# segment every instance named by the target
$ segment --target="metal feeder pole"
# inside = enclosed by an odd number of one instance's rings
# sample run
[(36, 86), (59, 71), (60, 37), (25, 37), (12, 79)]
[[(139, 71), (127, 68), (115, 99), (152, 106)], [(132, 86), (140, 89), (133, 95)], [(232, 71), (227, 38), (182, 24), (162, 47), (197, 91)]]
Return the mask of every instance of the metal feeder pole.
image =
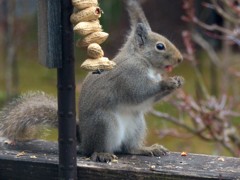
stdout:
[(70, 21), (70, 16), (73, 11), (71, 0), (61, 0), (61, 11), (62, 33), (62, 67), (57, 69), (58, 87), (58, 107), (59, 129), (59, 175), (60, 179), (77, 179), (76, 154), (76, 115), (75, 90), (75, 81), (74, 58), (74, 49), (73, 30), (72, 25)]

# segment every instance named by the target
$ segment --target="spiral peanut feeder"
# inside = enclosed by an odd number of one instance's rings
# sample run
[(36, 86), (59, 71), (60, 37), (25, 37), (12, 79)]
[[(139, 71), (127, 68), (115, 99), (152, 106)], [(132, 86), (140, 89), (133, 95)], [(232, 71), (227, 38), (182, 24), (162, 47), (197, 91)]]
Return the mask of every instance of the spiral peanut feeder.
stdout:
[(74, 26), (74, 31), (82, 36), (82, 38), (77, 41), (76, 46), (81, 48), (82, 47), (87, 47), (87, 53), (89, 58), (84, 61), (81, 66), (81, 68), (82, 68), (89, 71), (93, 71), (110, 70), (114, 68), (116, 64), (112, 61), (110, 61), (107, 57), (103, 57), (104, 53), (100, 45), (101, 44), (108, 38), (109, 34), (105, 32), (104, 33), (101, 24), (100, 26), (99, 18), (101, 17), (102, 11), (98, 5), (98, 0), (72, 0), (72, 3), (74, 7), (78, 10), (77, 12), (72, 14), (70, 18), (71, 21)]

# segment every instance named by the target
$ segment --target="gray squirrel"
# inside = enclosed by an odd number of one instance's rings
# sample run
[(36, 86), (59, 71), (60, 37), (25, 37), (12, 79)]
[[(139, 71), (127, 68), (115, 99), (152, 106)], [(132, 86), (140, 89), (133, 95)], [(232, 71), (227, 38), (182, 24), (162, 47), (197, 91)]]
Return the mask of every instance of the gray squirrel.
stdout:
[[(117, 65), (113, 70), (101, 72), (101, 74), (95, 74), (89, 73), (83, 82), (79, 100), (79, 120), (78, 124), (79, 130), (79, 147), (82, 155), (90, 156), (93, 161), (107, 162), (111, 161), (117, 156), (113, 155), (119, 153), (152, 156), (161, 156), (167, 154), (167, 149), (160, 145), (156, 144), (149, 147), (144, 146), (144, 139), (146, 135), (146, 125), (144, 115), (152, 106), (154, 103), (183, 85), (184, 80), (181, 76), (167, 77), (164, 75), (183, 60), (181, 53), (167, 38), (152, 31), (143, 11), (137, 0), (129, 0), (124, 3), (126, 3), (131, 22), (131, 30), (125, 43), (117, 55), (113, 60)], [(55, 99), (41, 92), (37, 92), (24, 95), (15, 101), (6, 106), (0, 113), (0, 136), (4, 136), (14, 141), (25, 138), (29, 139), (29, 131), (34, 131), (39, 124), (41, 127), (57, 125), (57, 104)]]

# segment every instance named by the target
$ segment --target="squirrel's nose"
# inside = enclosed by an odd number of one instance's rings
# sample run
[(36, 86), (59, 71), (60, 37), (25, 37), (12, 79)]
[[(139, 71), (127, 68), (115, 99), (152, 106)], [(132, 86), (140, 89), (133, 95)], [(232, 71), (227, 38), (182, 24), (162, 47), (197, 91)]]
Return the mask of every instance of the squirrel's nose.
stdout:
[(178, 64), (182, 62), (183, 60), (183, 58), (178, 58), (177, 61)]
[(178, 64), (182, 62), (183, 61), (183, 57), (182, 56), (178, 56), (180, 57), (177, 57), (177, 62)]

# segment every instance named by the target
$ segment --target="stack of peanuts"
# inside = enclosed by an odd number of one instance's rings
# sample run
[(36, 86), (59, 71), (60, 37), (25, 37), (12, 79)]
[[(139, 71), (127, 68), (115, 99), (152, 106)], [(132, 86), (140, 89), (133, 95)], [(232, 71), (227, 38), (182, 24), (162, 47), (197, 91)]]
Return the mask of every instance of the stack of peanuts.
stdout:
[(83, 69), (91, 71), (95, 71), (110, 70), (114, 68), (116, 64), (112, 61), (109, 61), (109, 59), (105, 57), (103, 57), (104, 53), (100, 45), (98, 44), (102, 44), (108, 37), (108, 33), (103, 32), (102, 26), (100, 24), (99, 19), (101, 16), (102, 11), (101, 10), (99, 6), (98, 8), (98, 0), (72, 0), (72, 3), (74, 7), (79, 11), (71, 15), (70, 19), (73, 24), (74, 24), (74, 31), (78, 33), (83, 37), (77, 41), (77, 47), (87, 47), (87, 53), (89, 57), (89, 59), (85, 60), (81, 66)]

